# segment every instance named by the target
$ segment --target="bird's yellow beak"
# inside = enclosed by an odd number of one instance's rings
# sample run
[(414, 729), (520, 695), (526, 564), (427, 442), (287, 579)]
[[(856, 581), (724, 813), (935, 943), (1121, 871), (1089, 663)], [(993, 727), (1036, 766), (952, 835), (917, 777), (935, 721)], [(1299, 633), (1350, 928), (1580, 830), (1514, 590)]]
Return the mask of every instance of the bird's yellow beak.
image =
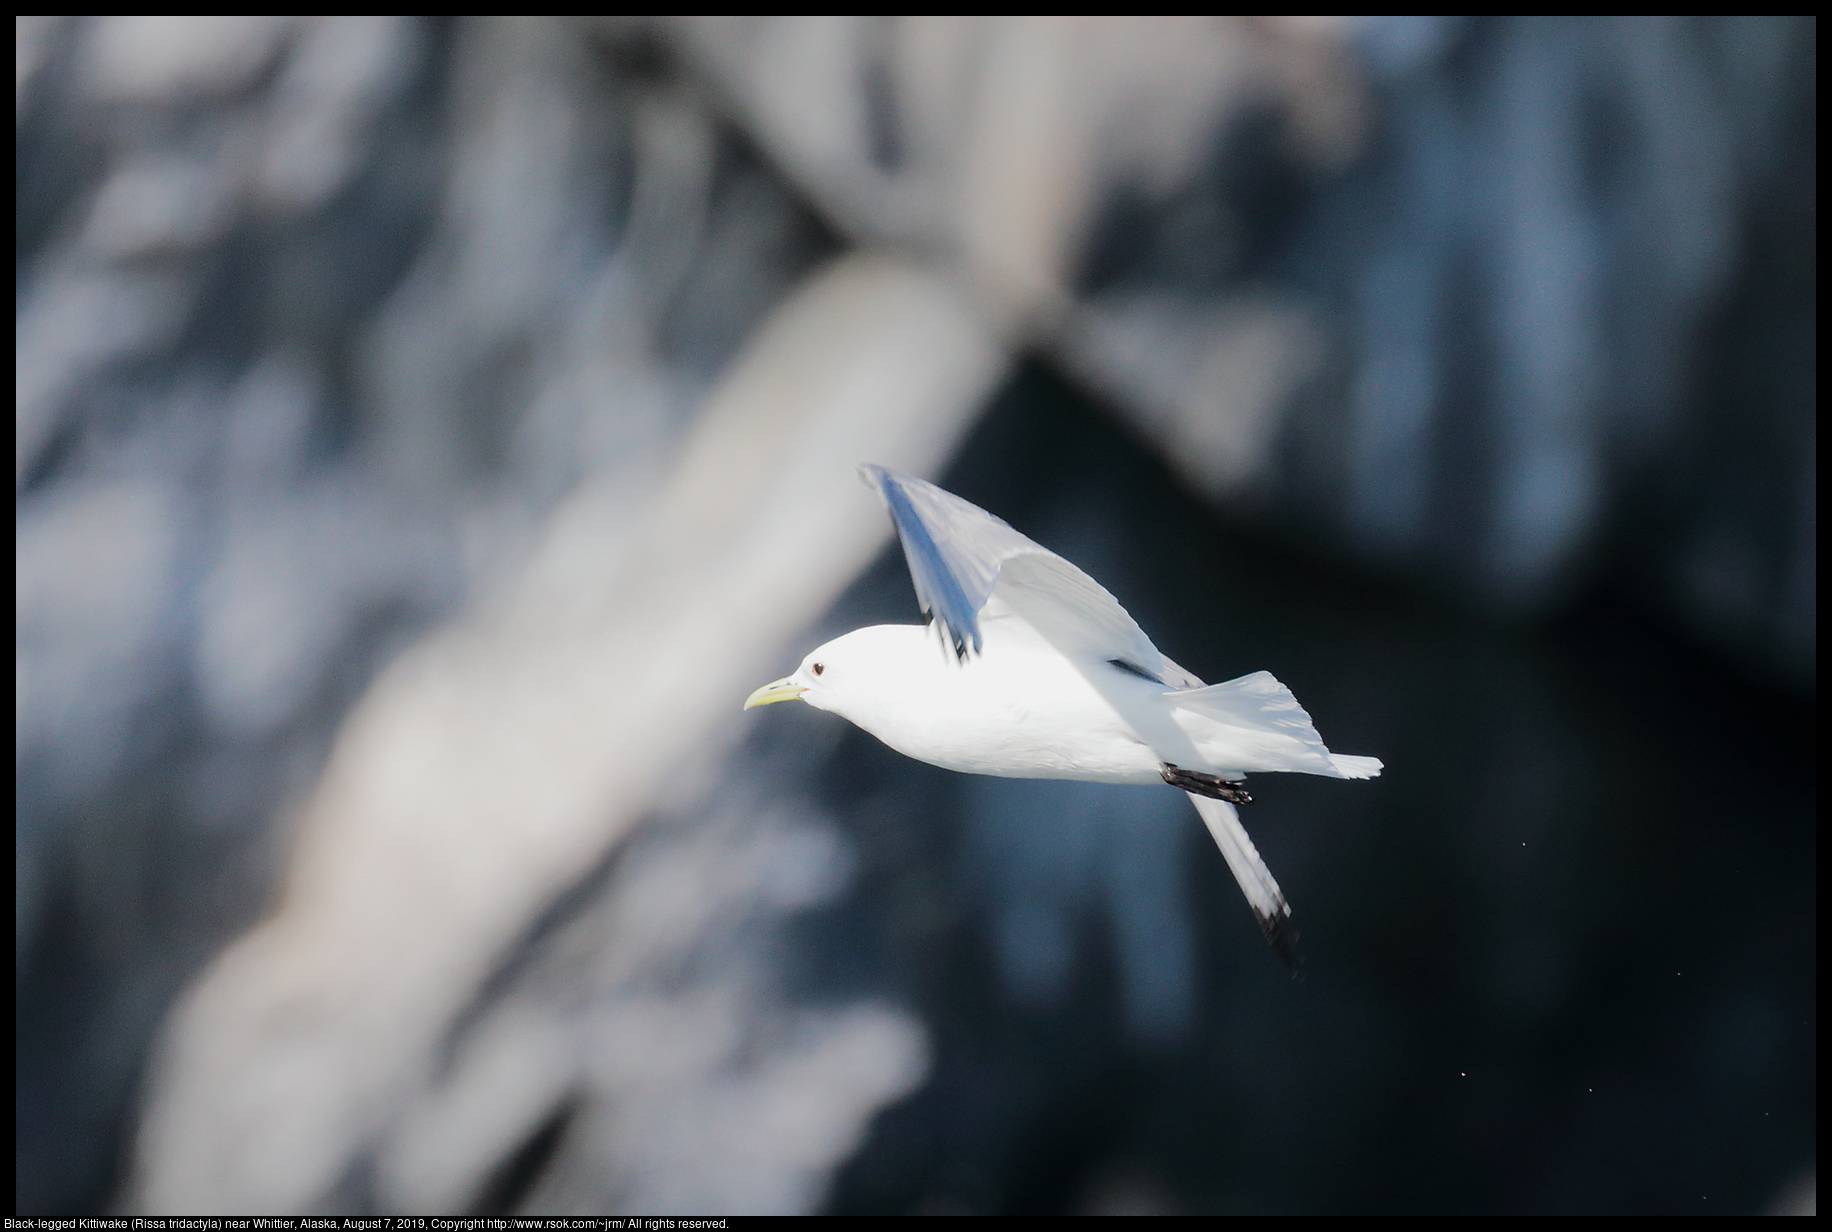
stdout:
[(745, 701), (743, 709), (747, 710), (751, 708), (799, 698), (805, 690), (803, 686), (795, 683), (792, 677), (782, 679), (763, 686), (754, 691)]

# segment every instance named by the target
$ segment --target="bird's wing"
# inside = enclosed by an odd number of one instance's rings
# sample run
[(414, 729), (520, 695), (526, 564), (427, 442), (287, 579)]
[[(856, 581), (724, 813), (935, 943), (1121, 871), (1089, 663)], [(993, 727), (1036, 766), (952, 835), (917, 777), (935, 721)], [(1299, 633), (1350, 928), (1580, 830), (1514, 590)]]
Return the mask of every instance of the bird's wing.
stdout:
[(1014, 612), (1060, 652), (1073, 659), (1118, 661), (1162, 681), (1165, 660), (1117, 600), (1084, 572), (980, 508), (927, 482), (868, 464), (860, 472), (885, 500), (897, 529), (922, 610), (932, 614), (960, 658), (983, 648), (982, 618)]
[(1166, 656), (1161, 656), (1162, 669), (1160, 675), (1164, 682), (1174, 689), (1198, 689), (1206, 687), (1201, 679)]
[(1297, 934), (1291, 923), (1291, 911), (1276, 882), (1242, 825), (1234, 805), (1228, 802), (1191, 793), (1187, 793), (1216, 842), (1275, 952), (1295, 972), (1298, 965)]

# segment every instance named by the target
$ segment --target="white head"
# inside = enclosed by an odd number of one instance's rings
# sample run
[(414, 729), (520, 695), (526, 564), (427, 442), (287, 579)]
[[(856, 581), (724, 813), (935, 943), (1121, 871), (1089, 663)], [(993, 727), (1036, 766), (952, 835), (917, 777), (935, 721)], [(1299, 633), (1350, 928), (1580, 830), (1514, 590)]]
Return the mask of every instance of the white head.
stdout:
[(924, 626), (885, 625), (862, 628), (825, 643), (807, 655), (794, 674), (756, 689), (745, 702), (744, 709), (797, 698), (821, 710), (833, 712), (871, 731), (874, 727), (873, 718), (886, 701), (906, 692), (916, 673), (928, 674), (943, 664), (940, 648)]

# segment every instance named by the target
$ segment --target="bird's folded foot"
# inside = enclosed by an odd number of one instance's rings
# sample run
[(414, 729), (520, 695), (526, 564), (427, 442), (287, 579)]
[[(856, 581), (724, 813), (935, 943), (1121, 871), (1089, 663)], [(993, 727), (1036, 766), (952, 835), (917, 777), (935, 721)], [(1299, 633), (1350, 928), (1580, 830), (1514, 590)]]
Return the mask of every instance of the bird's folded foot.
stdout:
[(1176, 788), (1235, 804), (1249, 804), (1253, 799), (1242, 784), (1213, 775), (1189, 770), (1164, 762), (1161, 766), (1161, 774), (1165, 782)]

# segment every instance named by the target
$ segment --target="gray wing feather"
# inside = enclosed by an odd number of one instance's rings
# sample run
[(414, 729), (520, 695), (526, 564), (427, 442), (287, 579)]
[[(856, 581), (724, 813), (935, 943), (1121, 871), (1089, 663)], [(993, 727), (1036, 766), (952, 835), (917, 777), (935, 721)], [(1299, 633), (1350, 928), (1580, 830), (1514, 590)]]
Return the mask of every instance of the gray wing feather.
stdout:
[(1291, 926), (1291, 910), (1278, 885), (1242, 825), (1235, 807), (1227, 802), (1190, 793), (1189, 797), (1210, 832), (1249, 903), (1268, 940), (1284, 962), (1295, 971), (1299, 963), (1295, 932)]
[(1125, 660), (1162, 680), (1163, 657), (1114, 597), (1080, 569), (1031, 540), (988, 512), (927, 482), (874, 465), (864, 465), (860, 473), (883, 497), (896, 526), (922, 611), (933, 615), (960, 657), (983, 648), (980, 615), (990, 600), (1004, 603), (1061, 652), (1076, 657)]
[(1041, 549), (1002, 520), (925, 481), (869, 464), (860, 467), (861, 476), (880, 493), (890, 512), (900, 540), (921, 610), (934, 616), (959, 654), (978, 652), (983, 644), (977, 616), (994, 589), (1003, 561), (1017, 553)]

